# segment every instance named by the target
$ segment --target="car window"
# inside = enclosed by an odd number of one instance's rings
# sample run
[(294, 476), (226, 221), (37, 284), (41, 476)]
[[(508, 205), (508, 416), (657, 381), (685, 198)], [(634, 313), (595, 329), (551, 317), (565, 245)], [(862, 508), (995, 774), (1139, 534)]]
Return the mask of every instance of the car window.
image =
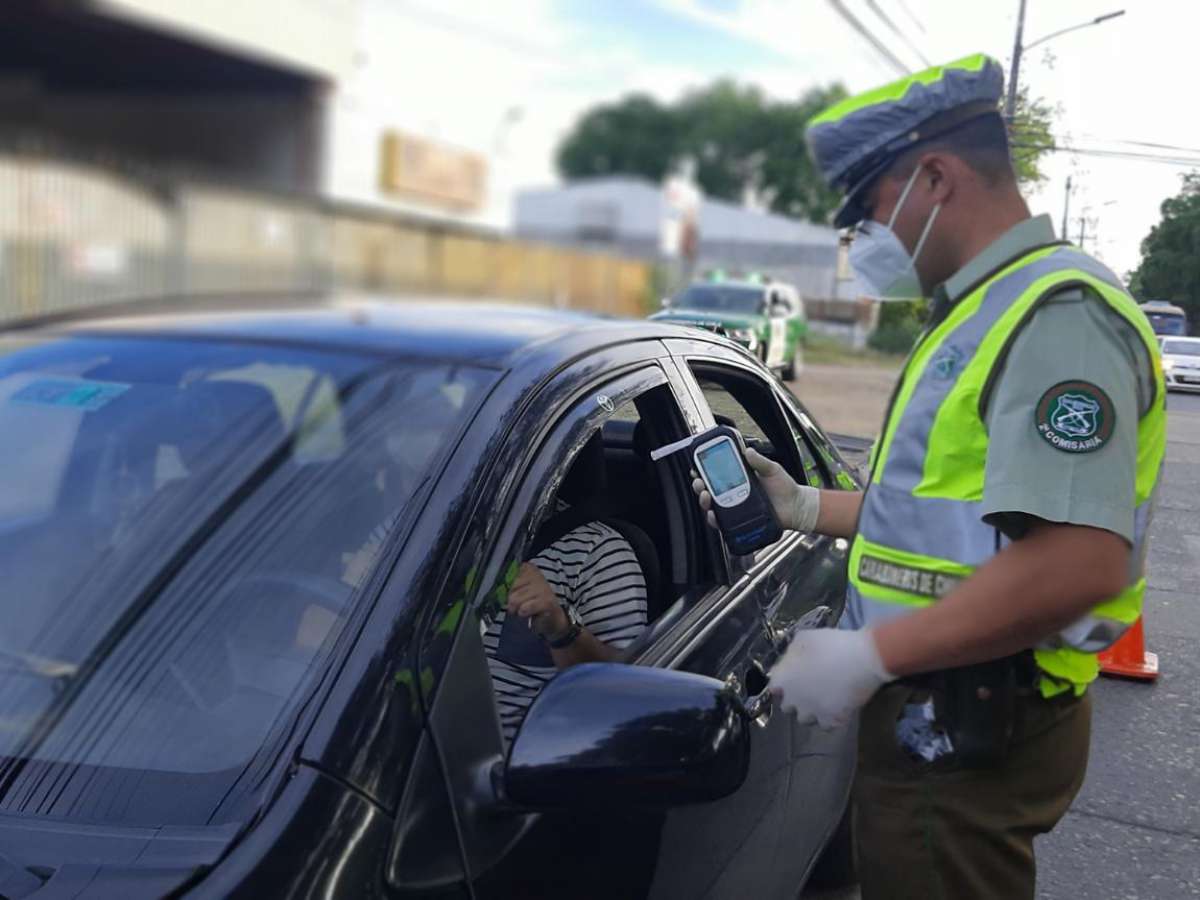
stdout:
[[(0, 570), (6, 574), (0, 609), (7, 624), (0, 641), (6, 688), (0, 692), (0, 763), (12, 785), (0, 808), (36, 795), (45, 813), (133, 824), (204, 824), (213, 819), (251, 759), (280, 732), (311, 684), (318, 663), (381, 568), (391, 541), (492, 375), (466, 366), (390, 364), (317, 351), (206, 342), (82, 338), (49, 340), (0, 356)], [(38, 466), (22, 461), (34, 448)]]
[(715, 420), (719, 423), (730, 424), (740, 432), (748, 445), (780, 463), (797, 481), (806, 479), (798, 443), (790, 426), (786, 424), (771, 387), (756, 376), (736, 369), (708, 363), (691, 366)]
[(788, 411), (787, 418), (801, 461), (805, 477), (805, 483), (819, 487), (830, 487), (830, 479), (817, 458), (817, 454), (795, 416)]
[[(759, 376), (746, 370), (714, 362), (693, 360), (689, 364), (717, 424), (732, 424), (742, 435), (748, 446), (779, 463), (796, 481), (805, 482), (807, 478), (797, 442), (770, 385)], [(764, 551), (760, 550), (747, 560), (759, 560)], [(733, 568), (739, 568), (747, 563), (733, 561)]]
[(1169, 339), (1164, 341), (1163, 349), (1162, 353), (1173, 355), (1196, 356), (1200, 356), (1200, 341), (1173, 340)]
[(800, 438), (799, 449), (805, 458), (804, 465), (807, 473), (810, 469), (812, 454), (816, 456), (816, 470), (820, 476), (820, 482), (810, 481), (813, 485), (819, 483), (830, 489), (859, 490), (858, 486), (845, 469), (843, 461), (836, 452), (826, 436), (811, 418), (794, 395), (785, 392), (781, 394), (790, 423)]
[(722, 383), (706, 378), (700, 378), (699, 383), (705, 398), (717, 422), (727, 419), (726, 424), (732, 424), (749, 443), (769, 443), (766, 433), (758, 422)]
[(765, 304), (763, 288), (751, 285), (735, 285), (701, 284), (691, 286), (680, 295), (673, 305), (686, 309), (745, 315), (757, 315), (762, 313)]
[(522, 484), (514, 513), (530, 524), (516, 529), (488, 570), (496, 573), (478, 603), (480, 624), (498, 713), (506, 740), (510, 740), (537, 693), (558, 672), (548, 648), (523, 618), (507, 614), (508, 593), (526, 563), (531, 563), (553, 590), (557, 600), (575, 608), (588, 631), (613, 649), (622, 650), (640, 637), (651, 622), (700, 576), (685, 567), (678, 572), (674, 557), (691, 545), (678, 519), (687, 513), (697, 531), (704, 529), (688, 484), (685, 462), (677, 458), (655, 464), (648, 456), (651, 449), (687, 434), (683, 418), (668, 384), (657, 383), (623, 397), (610, 414), (601, 410), (590, 396), (566, 414), (536, 456)]

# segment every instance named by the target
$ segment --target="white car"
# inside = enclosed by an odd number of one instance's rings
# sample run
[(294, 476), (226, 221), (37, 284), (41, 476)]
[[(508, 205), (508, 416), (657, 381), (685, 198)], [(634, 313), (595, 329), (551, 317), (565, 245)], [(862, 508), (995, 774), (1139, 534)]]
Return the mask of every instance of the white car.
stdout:
[(1178, 337), (1163, 337), (1162, 342), (1162, 354), (1165, 382), (1168, 390), (1200, 390), (1200, 338)]

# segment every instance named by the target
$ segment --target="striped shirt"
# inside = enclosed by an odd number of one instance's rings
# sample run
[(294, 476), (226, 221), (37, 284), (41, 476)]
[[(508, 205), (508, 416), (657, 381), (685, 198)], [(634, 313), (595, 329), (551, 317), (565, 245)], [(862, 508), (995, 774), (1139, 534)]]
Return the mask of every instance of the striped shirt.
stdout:
[[(552, 588), (561, 604), (574, 606), (584, 627), (598, 640), (618, 649), (628, 646), (647, 625), (647, 597), (644, 576), (631, 546), (617, 531), (599, 522), (591, 522), (573, 530), (531, 560)], [(541, 689), (558, 672), (547, 646), (527, 625), (526, 621), (516, 617), (506, 625), (506, 613), (502, 610), (483, 636), (505, 741), (510, 743), (525, 713)]]

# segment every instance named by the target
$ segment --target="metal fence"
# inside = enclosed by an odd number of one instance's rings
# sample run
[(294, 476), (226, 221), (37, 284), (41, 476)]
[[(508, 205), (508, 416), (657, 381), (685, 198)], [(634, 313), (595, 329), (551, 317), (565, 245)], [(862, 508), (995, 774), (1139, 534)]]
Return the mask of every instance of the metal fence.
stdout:
[(123, 299), (221, 293), (340, 289), (380, 294), (485, 297), (636, 316), (644, 314), (651, 299), (652, 270), (646, 262), (513, 240), (490, 233), (382, 213), (313, 197), (300, 197), (233, 187), (131, 167), (114, 160), (65, 158), (35, 149), (0, 149), (0, 321)]

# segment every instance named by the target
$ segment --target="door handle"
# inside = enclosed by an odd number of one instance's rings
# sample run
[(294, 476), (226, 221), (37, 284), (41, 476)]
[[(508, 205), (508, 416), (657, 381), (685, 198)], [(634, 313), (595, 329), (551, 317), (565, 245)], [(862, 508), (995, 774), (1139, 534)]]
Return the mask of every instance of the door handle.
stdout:
[(773, 629), (773, 636), (776, 647), (781, 651), (789, 645), (799, 631), (810, 630), (829, 627), (833, 619), (833, 611), (829, 606), (819, 605), (810, 610), (790, 625)]
[[(774, 708), (774, 697), (767, 683), (767, 675), (761, 664), (754, 660), (747, 671), (746, 684), (735, 674), (729, 675), (725, 681), (726, 686), (737, 693), (742, 700), (742, 709), (748, 719), (760, 727), (767, 727)], [(747, 694), (751, 685), (756, 686), (761, 685), (761, 689), (753, 695)]]
[(825, 605), (818, 605), (806, 613), (791, 626), (791, 631), (807, 630), (828, 627), (833, 620), (833, 610)]
[(769, 688), (764, 688), (760, 693), (747, 699), (744, 704), (744, 709), (748, 718), (760, 727), (766, 727), (769, 721), (774, 708), (774, 695)]
[(754, 694), (747, 697), (744, 706), (747, 717), (760, 727), (766, 727), (769, 721), (774, 708), (774, 698), (769, 686), (769, 681), (767, 673), (763, 665), (755, 658), (747, 669), (745, 679), (747, 692), (754, 690)]

